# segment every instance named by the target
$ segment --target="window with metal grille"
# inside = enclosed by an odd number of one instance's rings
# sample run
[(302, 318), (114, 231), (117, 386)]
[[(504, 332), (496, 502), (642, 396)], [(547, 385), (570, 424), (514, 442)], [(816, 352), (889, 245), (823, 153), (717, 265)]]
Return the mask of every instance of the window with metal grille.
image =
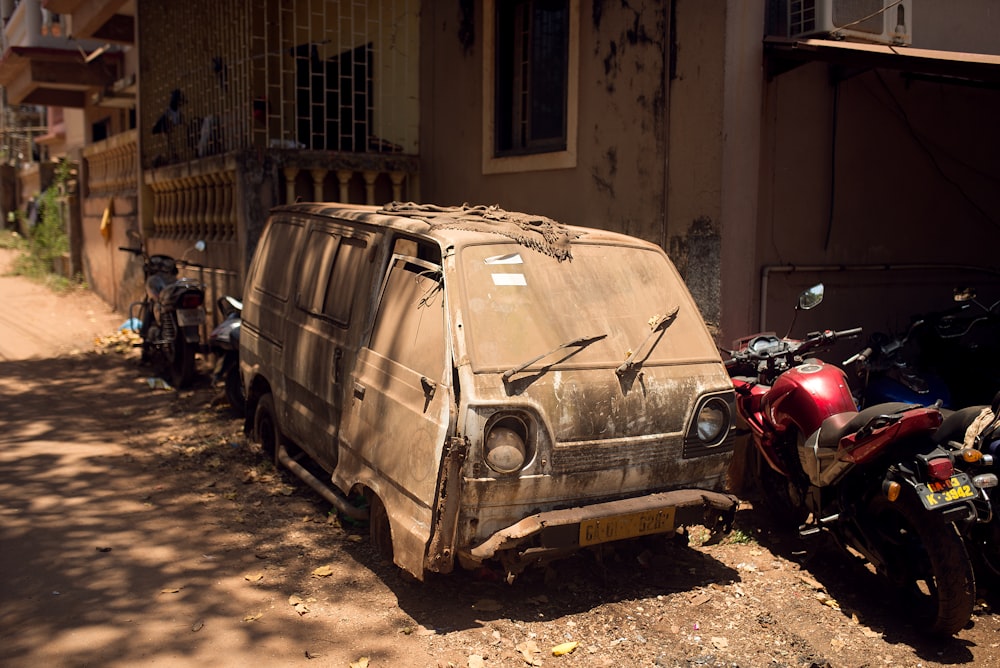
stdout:
[(211, 3), (179, 3), (166, 0), (145, 0), (136, 7), (143, 62), (143, 85), (140, 90), (143, 166), (156, 167), (251, 148), (298, 149), (362, 153), (417, 154), (419, 111), (419, 0), (262, 0), (250, 4), (242, 0), (215, 0)]
[(512, 155), (566, 150), (567, 144), (567, 97), (569, 70), (569, 0), (498, 0), (496, 4), (496, 31), (495, 120), (496, 126), (495, 149), (497, 155)]

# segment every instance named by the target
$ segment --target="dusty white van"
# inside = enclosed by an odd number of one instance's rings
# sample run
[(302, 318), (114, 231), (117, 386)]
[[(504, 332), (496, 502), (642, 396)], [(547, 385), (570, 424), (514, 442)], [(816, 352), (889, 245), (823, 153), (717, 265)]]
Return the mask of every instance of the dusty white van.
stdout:
[[(661, 248), (635, 238), (488, 207), (442, 207), (394, 203), (383, 208), (301, 203), (275, 209), (258, 245), (245, 286), (240, 361), (247, 402), (248, 428), (264, 447), (346, 513), (368, 518), (374, 547), (416, 577), (497, 561), (511, 579), (525, 568), (587, 547), (654, 534), (669, 534), (685, 524), (728, 530), (738, 501), (723, 489), (732, 447), (733, 390), (719, 354), (681, 278)], [(363, 510), (343, 499), (363, 497), (369, 501)]]

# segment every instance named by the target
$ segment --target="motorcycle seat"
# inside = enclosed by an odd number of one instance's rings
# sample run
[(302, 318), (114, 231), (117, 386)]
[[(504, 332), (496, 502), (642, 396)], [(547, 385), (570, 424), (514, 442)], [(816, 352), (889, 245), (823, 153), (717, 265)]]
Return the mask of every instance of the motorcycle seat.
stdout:
[(901, 401), (880, 404), (866, 408), (859, 412), (847, 412), (836, 414), (825, 419), (821, 424), (817, 446), (821, 448), (837, 449), (842, 438), (856, 432), (868, 424), (872, 419), (882, 415), (896, 415), (915, 406)]
[(944, 418), (941, 425), (934, 434), (933, 439), (939, 445), (954, 441), (960, 443), (964, 441), (967, 429), (983, 411), (984, 405), (966, 407), (955, 411), (942, 411)]

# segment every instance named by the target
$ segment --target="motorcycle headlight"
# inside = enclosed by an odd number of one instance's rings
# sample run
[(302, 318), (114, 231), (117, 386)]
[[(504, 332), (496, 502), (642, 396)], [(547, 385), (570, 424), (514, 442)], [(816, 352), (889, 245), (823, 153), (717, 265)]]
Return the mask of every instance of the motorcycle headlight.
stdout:
[(523, 420), (514, 416), (504, 416), (491, 423), (487, 428), (484, 441), (484, 460), (491, 469), (499, 473), (508, 474), (519, 471), (528, 462), (528, 429)]
[(731, 417), (728, 404), (720, 398), (714, 397), (705, 402), (701, 407), (696, 418), (696, 432), (698, 440), (704, 443), (716, 443), (727, 431), (731, 421)]

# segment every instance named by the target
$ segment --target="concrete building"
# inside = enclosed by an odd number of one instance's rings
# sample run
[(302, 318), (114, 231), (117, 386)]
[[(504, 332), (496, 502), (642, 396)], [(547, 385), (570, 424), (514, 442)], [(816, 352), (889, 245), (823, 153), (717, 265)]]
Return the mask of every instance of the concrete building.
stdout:
[[(617, 230), (655, 241), (671, 253), (722, 345), (752, 330), (787, 328), (797, 291), (821, 279), (831, 287), (822, 310), (800, 315), (795, 327), (897, 326), (917, 310), (948, 306), (951, 287), (961, 282), (997, 292), (995, 243), (1000, 237), (999, 165), (993, 156), (1000, 130), (992, 120), (1000, 98), (1000, 12), (991, 0), (942, 3), (931, 0), (663, 0), (627, 4), (590, 0), (375, 0), (359, 4), (329, 0), (195, 1), (181, 0), (34, 0), (38, 7), (57, 14), (73, 40), (91, 40), (76, 50), (74, 67), (99, 65), (104, 77), (95, 83), (51, 55), (8, 47), (0, 64), (0, 84), (25, 101), (80, 90), (61, 106), (82, 110), (85, 129), (81, 158), (82, 265), (87, 279), (101, 296), (123, 308), (139, 285), (136, 263), (116, 247), (143, 238), (150, 250), (181, 255), (198, 239), (206, 239), (209, 289), (240, 294), (244, 270), (270, 206), (299, 198), (378, 203), (405, 199), (443, 204), (484, 203), (545, 214), (564, 222)], [(64, 76), (57, 86), (41, 73), (42, 64)], [(107, 211), (112, 231), (100, 232)]]

